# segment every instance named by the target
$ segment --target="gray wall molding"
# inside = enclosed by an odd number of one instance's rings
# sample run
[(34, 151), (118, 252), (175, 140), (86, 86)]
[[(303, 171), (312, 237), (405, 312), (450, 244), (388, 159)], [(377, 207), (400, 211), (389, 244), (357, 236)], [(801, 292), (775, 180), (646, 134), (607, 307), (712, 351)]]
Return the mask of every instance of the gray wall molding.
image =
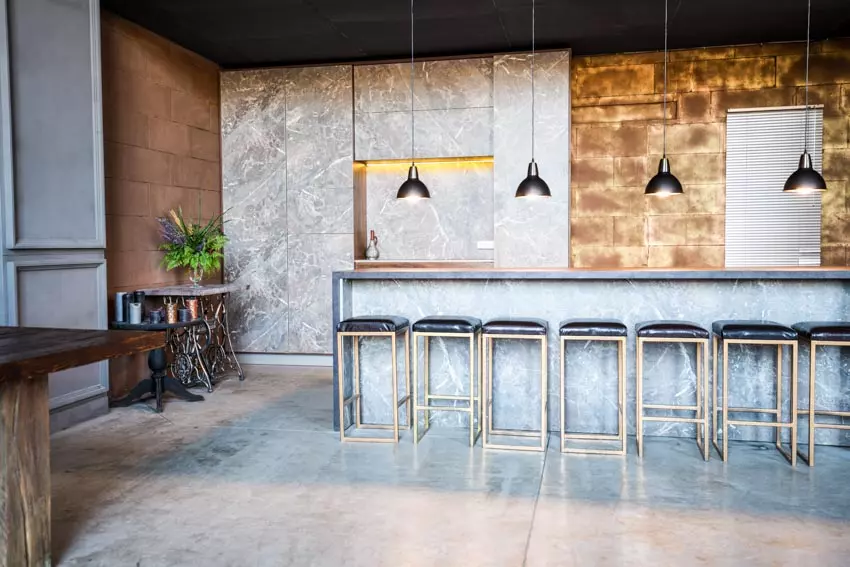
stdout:
[[(0, 324), (99, 329), (107, 328), (105, 206), (100, 43), (100, 8), (98, 0), (0, 0), (0, 197), (0, 247), (3, 265), (0, 271)], [(107, 361), (50, 375), (51, 423), (61, 428), (106, 413), (109, 380)]]
[[(106, 297), (106, 261), (101, 258), (87, 257), (83, 255), (33, 255), (8, 257), (5, 261), (5, 272), (8, 285), (7, 308), (9, 325), (17, 325), (21, 324), (18, 301), (18, 280), (22, 272), (47, 271), (58, 271), (83, 268), (95, 270), (96, 296), (104, 299), (97, 303), (97, 312), (95, 325), (99, 328), (106, 328), (108, 320)], [(97, 383), (51, 398), (50, 403), (51, 410), (108, 393), (109, 382), (108, 362), (97, 363)], [(52, 381), (55, 375), (51, 375)]]
[(5, 245), (7, 249), (23, 250), (54, 249), (102, 249), (106, 248), (105, 225), (105, 190), (103, 146), (100, 45), (100, 8), (98, 0), (86, 0), (88, 7), (92, 125), (91, 123), (93, 169), (92, 198), (94, 222), (92, 226), (94, 233), (91, 238), (33, 238), (21, 237), (18, 225), (19, 212), (16, 206), (14, 169), (16, 161), (16, 152), (14, 148), (13, 128), (11, 124), (14, 110), (11, 93), (11, 77), (12, 69), (8, 58), (14, 58), (9, 38), (8, 3), (15, 0), (4, 0), (3, 5), (3, 19), (2, 42), (6, 57), (0, 63), (0, 94), (4, 94), (0, 109), (0, 120), (11, 126), (7, 129), (4, 125), (0, 146), (3, 162), (4, 221)]

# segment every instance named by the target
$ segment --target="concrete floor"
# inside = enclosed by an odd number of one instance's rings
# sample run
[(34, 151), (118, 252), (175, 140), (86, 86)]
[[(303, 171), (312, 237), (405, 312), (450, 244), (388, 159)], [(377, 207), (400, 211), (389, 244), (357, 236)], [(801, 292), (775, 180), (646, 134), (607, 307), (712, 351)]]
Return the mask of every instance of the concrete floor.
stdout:
[(631, 442), (627, 458), (561, 455), (553, 437), (548, 454), (489, 452), (465, 447), (464, 432), (430, 432), (417, 447), (407, 437), (399, 445), (341, 444), (330, 426), (331, 377), (327, 369), (248, 367), (248, 381), (225, 380), (205, 402), (191, 404), (170, 400), (161, 416), (138, 404), (52, 436), (52, 456), (54, 561), (61, 566), (365, 566), (563, 566), (818, 565), (850, 566), (850, 449), (818, 448), (818, 467), (792, 469), (770, 445), (732, 443), (727, 466), (715, 457), (704, 464), (690, 440), (648, 438), (644, 460), (638, 461)]

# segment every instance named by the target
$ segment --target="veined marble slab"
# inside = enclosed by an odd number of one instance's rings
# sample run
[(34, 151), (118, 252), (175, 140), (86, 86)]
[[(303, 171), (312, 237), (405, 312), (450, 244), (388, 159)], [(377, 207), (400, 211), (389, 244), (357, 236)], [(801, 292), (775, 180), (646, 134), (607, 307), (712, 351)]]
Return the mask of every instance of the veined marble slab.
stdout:
[[(570, 174), (570, 55), (568, 51), (535, 54), (534, 137), (532, 131), (531, 55), (525, 54), (505, 55), (494, 58), (494, 208), (496, 267), (546, 267), (570, 265), (569, 238)], [(515, 199), (516, 188), (525, 177), (532, 152), (532, 142), (541, 177), (550, 187), (552, 197), (547, 199)]]
[[(418, 110), (414, 112), (416, 133), (415, 152), (416, 157), (453, 157), (493, 155), (493, 107), (470, 108), (435, 110)], [(409, 111), (362, 113), (356, 115), (355, 140), (355, 156), (357, 160), (371, 160), (409, 158), (411, 150), (411, 117)]]
[(492, 193), (493, 171), (491, 163), (462, 163), (457, 164), (425, 163), (418, 165), (420, 179), (429, 187), (432, 199), (413, 202), (395, 199), (398, 187), (407, 178), (408, 164), (367, 168), (367, 226), (378, 235), (380, 253), (383, 260), (410, 259), (492, 259), (492, 250), (477, 250), (477, 241), (493, 240), (493, 197)]
[(231, 304), (231, 321), (236, 350), (243, 352), (286, 352), (288, 304), (286, 233), (280, 229), (286, 226), (287, 217), (286, 202), (286, 84), (288, 71), (283, 70), (223, 72), (221, 80), (223, 207), (225, 211), (225, 231), (230, 239), (225, 249), (225, 280), (240, 284), (244, 291), (233, 294)]
[[(493, 105), (492, 93), (493, 61), (492, 57), (420, 62), (414, 64), (414, 109), (423, 110), (489, 107)], [(356, 113), (402, 111), (410, 112), (410, 67), (408, 63), (365, 65), (354, 66), (354, 108)]]
[[(714, 320), (734, 318), (775, 320), (789, 325), (802, 320), (847, 320), (850, 316), (850, 294), (844, 280), (713, 279), (665, 280), (662, 272), (653, 279), (535, 279), (535, 272), (526, 272), (524, 279), (465, 279), (462, 273), (445, 280), (379, 278), (342, 281), (336, 309), (345, 316), (391, 314), (415, 320), (426, 315), (463, 314), (487, 319), (503, 316), (543, 318), (549, 322), (548, 382), (550, 430), (558, 430), (560, 411), (566, 411), (568, 429), (578, 432), (613, 432), (616, 427), (616, 361), (614, 345), (569, 343), (566, 366), (567, 382), (567, 403), (559, 401), (559, 347), (557, 330), (560, 320), (571, 317), (610, 317), (622, 319), (629, 327), (627, 362), (628, 433), (635, 433), (635, 370), (634, 324), (652, 319), (687, 319), (709, 327)], [(534, 410), (539, 388), (539, 349), (519, 341), (502, 341), (495, 351), (496, 396), (494, 413), (499, 427), (533, 428), (539, 420)], [(695, 356), (692, 345), (650, 345), (646, 347), (644, 403), (693, 405), (696, 401)], [(730, 347), (730, 406), (775, 408), (776, 347)], [(389, 399), (388, 349), (379, 342), (366, 340), (361, 352), (361, 372), (364, 382), (364, 413), (373, 421), (386, 421), (391, 417)], [(817, 408), (850, 411), (850, 359), (845, 352), (835, 348), (818, 355)], [(457, 342), (433, 341), (432, 388), (448, 395), (468, 392), (467, 348)], [(689, 424), (646, 423), (645, 434), (693, 437), (694, 429)], [(774, 431), (769, 428), (734, 427), (729, 439), (773, 441)], [(807, 408), (808, 353), (801, 347), (798, 382), (798, 407)], [(850, 445), (850, 433), (842, 431), (818, 430), (817, 443)], [(783, 360), (785, 371), (782, 399), (786, 419), (790, 408), (790, 353), (786, 350)], [(465, 415), (447, 412), (441, 416), (434, 415), (435, 426), (465, 426)], [(751, 414), (743, 414), (744, 419), (765, 419)]]
[(331, 310), (331, 298), (328, 293), (331, 286), (331, 276), (333, 271), (341, 267), (346, 268), (353, 264), (352, 234), (305, 234), (301, 235), (290, 235), (288, 241), (289, 259), (288, 284), (289, 294), (289, 352), (319, 354), (331, 352), (332, 330), (332, 321), (327, 315)]

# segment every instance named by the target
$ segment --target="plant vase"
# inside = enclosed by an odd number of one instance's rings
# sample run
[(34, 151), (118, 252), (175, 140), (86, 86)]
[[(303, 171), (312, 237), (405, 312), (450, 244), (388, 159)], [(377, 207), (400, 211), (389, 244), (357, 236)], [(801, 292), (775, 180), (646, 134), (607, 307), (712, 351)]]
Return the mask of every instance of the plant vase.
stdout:
[(194, 288), (195, 287), (201, 287), (199, 283), (203, 280), (204, 272), (203, 267), (191, 268), (190, 266), (189, 271), (189, 278)]

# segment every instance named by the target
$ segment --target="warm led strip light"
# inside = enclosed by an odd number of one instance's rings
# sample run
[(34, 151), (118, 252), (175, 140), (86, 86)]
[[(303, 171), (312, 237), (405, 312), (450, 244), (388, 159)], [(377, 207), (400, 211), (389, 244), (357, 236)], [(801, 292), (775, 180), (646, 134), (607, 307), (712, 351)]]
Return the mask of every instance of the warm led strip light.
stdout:
[[(416, 163), (420, 165), (427, 164), (453, 164), (476, 163), (485, 163), (492, 164), (494, 160), (493, 156), (465, 156), (467, 157), (449, 158), (417, 158)], [(410, 160), (407, 157), (402, 159), (369, 160), (365, 161), (356, 161), (355, 164), (361, 164), (368, 167), (381, 166), (398, 166), (402, 165), (406, 166), (410, 164)]]

